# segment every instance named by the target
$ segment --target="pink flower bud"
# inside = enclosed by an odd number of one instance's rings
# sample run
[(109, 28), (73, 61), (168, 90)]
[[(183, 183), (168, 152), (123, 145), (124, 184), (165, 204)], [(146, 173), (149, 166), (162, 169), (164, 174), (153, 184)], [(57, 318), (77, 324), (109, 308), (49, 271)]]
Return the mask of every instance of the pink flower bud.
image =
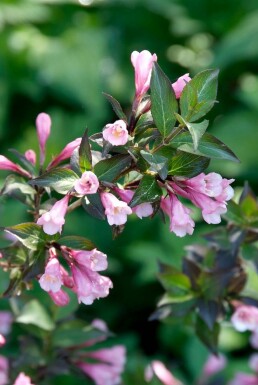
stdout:
[(20, 166), (14, 163), (4, 156), (2, 155), (0, 155), (0, 170), (9, 170), (19, 174), (28, 178), (32, 177), (31, 176), (29, 173)]
[(103, 134), (103, 138), (114, 146), (117, 146), (126, 144), (128, 140), (128, 131), (126, 127), (126, 123), (122, 120), (117, 120), (112, 124), (108, 124), (104, 127)]
[(140, 52), (136, 51), (132, 52), (131, 57), (131, 61), (133, 66), (135, 70), (135, 77), (136, 97), (138, 98), (142, 97), (148, 90), (150, 86), (151, 75), (153, 64), (153, 63), (157, 61), (157, 57), (155, 53), (152, 55), (149, 51), (145, 50)]
[(107, 259), (107, 255), (101, 252), (95, 248), (95, 249), (89, 251), (83, 250), (72, 250), (69, 254), (73, 257), (77, 264), (85, 267), (93, 271), (101, 271), (106, 270), (108, 266)]
[(181, 384), (172, 374), (165, 366), (161, 361), (155, 360), (156, 361), (152, 361), (151, 365), (148, 366), (145, 371), (145, 379), (148, 383), (149, 382), (151, 381), (154, 375), (160, 380), (162, 384), (167, 385), (179, 385)]
[(5, 385), (9, 384), (8, 372), (9, 370), (9, 363), (6, 357), (0, 355), (0, 385)]
[(224, 369), (227, 363), (225, 356), (221, 355), (217, 356), (213, 355), (210, 355), (204, 366), (203, 370), (203, 374), (207, 377), (209, 377), (220, 371)]
[(170, 220), (170, 231), (175, 233), (178, 237), (183, 237), (187, 234), (192, 234), (194, 230), (195, 223), (190, 216), (190, 210), (182, 204), (174, 194), (170, 194), (168, 198), (162, 198), (161, 203), (161, 209), (169, 216)]
[(51, 119), (49, 115), (45, 113), (41, 113), (37, 116), (36, 121), (37, 133), (39, 142), (40, 152), (40, 164), (41, 166), (44, 162), (45, 158), (45, 148), (46, 142), (50, 134), (51, 126)]
[(2, 347), (6, 344), (6, 340), (4, 336), (1, 334), (0, 335), (0, 347)]
[[(142, 203), (132, 208), (132, 212), (134, 212), (141, 220), (143, 217), (147, 217), (153, 214), (153, 208), (151, 204), (147, 202), (146, 203)], [(116, 188), (115, 190), (120, 197), (124, 202), (129, 203), (133, 197), (134, 196), (134, 192), (131, 190), (125, 190)]]
[(236, 310), (231, 318), (231, 321), (234, 327), (237, 331), (243, 332), (248, 330), (253, 331), (257, 330), (258, 328), (258, 310), (256, 307), (247, 305), (242, 305), (236, 308)]
[(177, 81), (172, 84), (172, 86), (173, 88), (177, 99), (179, 99), (184, 88), (186, 84), (187, 83), (192, 79), (189, 77), (189, 73), (186, 74), (178, 78)]
[(31, 165), (35, 165), (36, 163), (36, 154), (34, 150), (30, 149), (26, 151), (25, 154), (26, 159), (31, 163), (33, 164)]
[(0, 311), (0, 333), (4, 335), (5, 335), (9, 334), (11, 327), (11, 325), (13, 321), (13, 316), (11, 312), (7, 311)]
[(93, 172), (89, 171), (85, 171), (82, 175), (80, 179), (75, 182), (74, 188), (77, 193), (81, 195), (92, 194), (96, 193), (99, 187), (99, 182), (97, 177)]
[(45, 213), (38, 219), (37, 224), (42, 225), (45, 233), (51, 235), (56, 234), (57, 232), (61, 233), (62, 229), (63, 224), (64, 226), (65, 220), (65, 216), (68, 206), (69, 199), (69, 195), (66, 195), (64, 198), (56, 202), (51, 209), (51, 210)]
[(73, 141), (67, 144), (64, 148), (50, 163), (47, 168), (48, 169), (49, 169), (56, 166), (63, 161), (70, 158), (73, 152), (76, 148), (80, 146), (81, 142), (81, 138), (78, 138)]
[(65, 306), (69, 303), (70, 299), (67, 293), (61, 289), (59, 291), (54, 293), (55, 292), (49, 291), (48, 293), (55, 304), (60, 307)]
[(45, 270), (44, 274), (40, 277), (39, 282), (40, 285), (42, 289), (48, 292), (51, 291), (54, 293), (58, 292), (60, 290), (63, 283), (61, 272), (61, 266), (57, 258), (54, 258), (50, 259), (45, 268)]
[(117, 199), (113, 194), (105, 192), (101, 194), (101, 200), (103, 205), (105, 209), (105, 214), (106, 214), (109, 225), (122, 225), (126, 223), (127, 219), (127, 215), (133, 214), (132, 213), (132, 209), (124, 202)]
[(34, 385), (31, 382), (31, 378), (28, 376), (27, 376), (22, 372), (21, 372), (16, 379), (13, 385)]

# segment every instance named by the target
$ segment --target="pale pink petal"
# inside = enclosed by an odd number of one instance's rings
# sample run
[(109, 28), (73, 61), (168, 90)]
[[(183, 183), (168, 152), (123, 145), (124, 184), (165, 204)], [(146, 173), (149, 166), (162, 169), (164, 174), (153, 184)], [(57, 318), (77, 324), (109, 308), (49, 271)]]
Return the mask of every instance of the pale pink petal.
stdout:
[(132, 52), (131, 57), (131, 61), (134, 67), (135, 71), (135, 80), (136, 96), (139, 98), (143, 96), (148, 90), (150, 86), (151, 73), (152, 71), (153, 63), (157, 61), (157, 57), (155, 53), (152, 55), (149, 51), (145, 50), (140, 52), (136, 51)]
[(187, 73), (177, 79), (177, 81), (172, 84), (172, 86), (173, 88), (177, 99), (179, 99), (184, 88), (186, 84), (187, 83), (192, 79), (189, 77), (189, 73)]
[(55, 203), (51, 209), (51, 210), (45, 213), (38, 219), (37, 224), (42, 225), (43, 229), (46, 234), (53, 235), (57, 233), (57, 232), (61, 233), (62, 229), (63, 224), (64, 226), (65, 220), (65, 216), (68, 206), (69, 199), (69, 195), (66, 195), (65, 197)]
[(59, 291), (54, 293), (55, 292), (49, 291), (48, 293), (55, 304), (60, 307), (65, 306), (69, 303), (70, 299), (67, 293), (61, 289)]
[(96, 193), (99, 187), (99, 182), (97, 177), (93, 172), (89, 171), (85, 171), (82, 175), (81, 178), (76, 181), (74, 187), (75, 191), (79, 194), (84, 195), (88, 194), (92, 194)]
[(103, 132), (103, 138), (114, 146), (116, 146), (123, 145), (127, 143), (129, 137), (127, 128), (126, 123), (122, 120), (117, 120), (112, 124), (108, 124), (104, 127)]
[(31, 378), (28, 376), (26, 376), (23, 372), (19, 374), (15, 381), (13, 385), (34, 385), (31, 382)]

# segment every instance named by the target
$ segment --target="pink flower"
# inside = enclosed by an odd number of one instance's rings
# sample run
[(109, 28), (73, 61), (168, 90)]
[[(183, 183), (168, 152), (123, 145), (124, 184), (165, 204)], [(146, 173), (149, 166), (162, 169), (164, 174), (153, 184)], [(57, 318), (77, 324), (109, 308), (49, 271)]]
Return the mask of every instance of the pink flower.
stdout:
[(25, 154), (26, 159), (31, 163), (33, 164), (31, 165), (35, 165), (36, 163), (36, 154), (34, 150), (30, 149), (26, 151)]
[(14, 384), (12, 385), (34, 385), (31, 383), (31, 379), (28, 375), (27, 377), (23, 372), (21, 372), (16, 379)]
[(172, 86), (173, 88), (177, 99), (179, 99), (184, 88), (186, 84), (187, 83), (192, 79), (189, 77), (189, 73), (187, 73), (177, 79), (177, 81), (172, 84)]
[(14, 163), (4, 156), (2, 155), (0, 155), (0, 170), (9, 170), (19, 174), (28, 178), (32, 177), (31, 176), (29, 173), (20, 166)]
[(49, 169), (56, 166), (63, 161), (70, 158), (73, 152), (76, 148), (80, 146), (81, 142), (81, 138), (78, 138), (73, 141), (67, 144), (64, 148), (50, 163), (47, 168), (48, 169)]
[(69, 303), (70, 299), (68, 295), (64, 290), (60, 289), (60, 290), (54, 293), (55, 292), (49, 291), (48, 293), (51, 298), (56, 305), (62, 307), (62, 306), (66, 306)]
[(7, 385), (9, 382), (8, 373), (9, 367), (9, 363), (6, 357), (0, 355), (0, 385)]
[(4, 336), (1, 334), (0, 335), (0, 348), (4, 346), (6, 344), (6, 340)]
[(0, 333), (4, 335), (5, 335), (9, 334), (11, 327), (11, 325), (13, 321), (13, 316), (11, 312), (7, 311), (0, 311)]
[(170, 220), (170, 231), (175, 233), (178, 237), (183, 237), (187, 234), (193, 234), (195, 224), (194, 223), (190, 216), (190, 210), (182, 204), (174, 194), (170, 194), (169, 197), (161, 199), (161, 209), (169, 216)]
[(210, 355), (204, 366), (203, 371), (203, 372), (205, 376), (209, 377), (218, 372), (222, 370), (223, 370), (227, 363), (226, 357), (220, 354), (219, 356), (214, 355)]
[(249, 360), (249, 365), (252, 370), (257, 373), (258, 373), (258, 353), (254, 353), (256, 354), (252, 354)]
[(247, 305), (240, 305), (235, 311), (231, 318), (231, 321), (234, 327), (237, 331), (243, 332), (248, 330), (253, 331), (258, 329), (258, 310), (256, 307)]
[(50, 259), (45, 268), (45, 270), (44, 274), (40, 277), (39, 282), (40, 285), (42, 289), (48, 292), (51, 291), (54, 293), (58, 292), (60, 290), (63, 283), (61, 271), (61, 266), (57, 258), (54, 258)]
[(69, 195), (66, 195), (64, 198), (56, 202), (51, 209), (51, 210), (45, 213), (38, 219), (37, 224), (42, 225), (45, 233), (51, 235), (56, 234), (57, 232), (61, 233), (62, 229), (63, 224), (64, 226), (65, 220), (65, 216), (68, 206), (69, 199)]
[(149, 51), (145, 50), (141, 52), (136, 51), (132, 52), (131, 57), (131, 61), (133, 66), (135, 70), (135, 81), (136, 93), (136, 97), (139, 98), (145, 94), (148, 90), (150, 86), (151, 75), (153, 64), (153, 63), (157, 61), (157, 57), (155, 53), (152, 55)]
[(51, 119), (49, 115), (45, 113), (41, 113), (37, 116), (36, 121), (37, 133), (39, 141), (40, 153), (40, 164), (41, 166), (44, 162), (45, 158), (45, 148), (46, 142), (50, 134), (51, 126)]
[(89, 251), (81, 250), (74, 250), (70, 251), (71, 256), (72, 256), (77, 263), (78, 264), (83, 266), (93, 271), (101, 271), (106, 270), (108, 266), (107, 259), (107, 255), (101, 252), (95, 248), (95, 249)]
[(203, 194), (193, 191), (190, 198), (193, 203), (198, 207), (201, 208), (202, 212), (203, 219), (209, 224), (217, 224), (221, 222), (221, 215), (226, 213), (227, 212), (227, 208), (225, 202), (219, 202)]
[(258, 377), (255, 375), (243, 373), (237, 373), (232, 381), (229, 382), (228, 385), (258, 385)]
[[(153, 214), (153, 208), (151, 204), (147, 202), (146, 203), (142, 203), (132, 208), (132, 212), (134, 212), (141, 220), (143, 217), (147, 217)], [(132, 199), (134, 195), (134, 191), (121, 189), (116, 188), (115, 190), (120, 197), (124, 202), (129, 203)]]
[(160, 380), (162, 384), (167, 385), (180, 385), (180, 383), (165, 366), (161, 361), (155, 360), (151, 362), (151, 364), (146, 368), (145, 375), (145, 379), (148, 383), (149, 382), (151, 381), (154, 375)]
[(117, 146), (126, 144), (128, 140), (128, 131), (126, 127), (126, 123), (122, 120), (118, 120), (113, 123), (114, 124), (109, 124), (105, 125), (103, 132), (103, 138), (114, 146)]
[(81, 178), (76, 181), (74, 187), (75, 191), (79, 194), (84, 195), (88, 194), (92, 194), (96, 193), (99, 187), (99, 182), (97, 177), (93, 172), (89, 171), (85, 171), (82, 175)]
[(87, 375), (94, 381), (96, 385), (118, 385), (121, 381), (121, 374), (124, 368), (125, 360), (125, 349), (123, 345), (118, 345), (111, 348), (102, 349), (95, 352), (87, 353), (87, 356), (92, 359), (99, 360), (101, 363), (92, 363), (80, 362), (76, 365)]
[(117, 199), (114, 195), (110, 193), (105, 192), (101, 194), (101, 200), (103, 205), (105, 209), (105, 214), (106, 214), (109, 225), (122, 225), (126, 223), (127, 219), (127, 215), (128, 215), (132, 214), (132, 209), (128, 206), (126, 202), (121, 201)]
[(72, 275), (74, 280), (75, 285), (74, 289), (77, 295), (79, 303), (83, 303), (87, 305), (91, 305), (95, 299), (102, 298), (106, 297), (109, 293), (109, 289), (113, 287), (112, 281), (107, 277), (101, 275), (96, 272), (91, 270), (80, 264), (72, 263), (71, 266)]

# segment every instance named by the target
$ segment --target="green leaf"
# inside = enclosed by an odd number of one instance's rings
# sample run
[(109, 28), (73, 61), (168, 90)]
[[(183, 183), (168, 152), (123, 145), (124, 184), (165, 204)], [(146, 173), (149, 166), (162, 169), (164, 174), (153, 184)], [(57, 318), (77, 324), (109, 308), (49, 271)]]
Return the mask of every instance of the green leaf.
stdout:
[(227, 211), (223, 216), (227, 221), (232, 222), (238, 225), (242, 225), (246, 222), (245, 221), (243, 217), (243, 213), (239, 205), (238, 205), (233, 201), (229, 201), (227, 205)]
[(43, 232), (42, 227), (34, 223), (25, 223), (21, 224), (10, 227), (3, 228), (6, 232), (11, 234), (17, 237), (20, 242), (26, 247), (32, 250), (36, 250), (40, 248), (43, 248), (46, 242), (46, 234)]
[(196, 323), (195, 327), (197, 335), (200, 339), (208, 348), (213, 354), (217, 354), (218, 336), (219, 338), (220, 327), (218, 323), (215, 323), (211, 331), (210, 329), (207, 325), (201, 318), (197, 316)]
[(82, 201), (82, 206), (87, 213), (96, 218), (101, 220), (105, 220), (105, 210), (102, 204), (100, 197), (98, 193), (94, 194), (88, 194), (87, 197), (85, 196)]
[(111, 182), (118, 178), (122, 172), (123, 172), (129, 168), (131, 164), (132, 159), (131, 156), (127, 155), (116, 155), (112, 157), (104, 160), (99, 161), (95, 166), (94, 168), (94, 172), (100, 181), (104, 181)]
[(143, 151), (140, 151), (141, 156), (146, 160), (151, 167), (150, 171), (154, 171), (154, 172), (158, 173), (161, 178), (161, 179), (165, 180), (167, 176), (168, 172), (168, 159), (162, 156), (150, 153), (146, 151), (141, 150)]
[(79, 149), (79, 165), (82, 172), (87, 171), (92, 169), (92, 156), (91, 151), (88, 134), (88, 129), (86, 129), (81, 142)]
[(164, 295), (158, 303), (158, 306), (162, 306), (172, 304), (177, 304), (187, 302), (194, 299), (194, 293), (191, 292), (187, 293), (174, 293), (176, 292), (171, 293), (169, 292)]
[(8, 175), (6, 179), (3, 187), (0, 192), (0, 195), (6, 195), (10, 196), (14, 199), (18, 200), (23, 203), (27, 205), (32, 206), (34, 196), (37, 192), (26, 182), (25, 184), (22, 179), (23, 178), (20, 178), (11, 174), (9, 175)]
[(59, 239), (58, 244), (66, 246), (72, 249), (81, 250), (91, 250), (95, 248), (96, 247), (93, 242), (83, 237), (79, 236), (66, 236)]
[(169, 290), (174, 287), (184, 291), (189, 291), (191, 288), (191, 283), (189, 277), (184, 274), (179, 270), (172, 266), (161, 264), (160, 263), (160, 268), (161, 272), (158, 274), (158, 278), (166, 290)]
[(230, 160), (235, 162), (239, 162), (239, 160), (235, 154), (222, 142), (211, 134), (205, 133), (201, 138), (199, 142), (198, 148), (197, 152), (194, 148), (192, 137), (188, 132), (184, 132), (175, 137), (171, 143), (173, 147), (185, 152), (199, 155), (206, 156), (212, 159), (219, 159)]
[(34, 325), (44, 330), (48, 331), (52, 331), (55, 327), (55, 325), (53, 321), (50, 316), (42, 305), (36, 300), (31, 300), (30, 302), (26, 303), (19, 315), (16, 318), (16, 322), (28, 325)]
[(199, 123), (190, 123), (184, 120), (180, 115), (176, 114), (176, 116), (180, 123), (183, 123), (188, 129), (192, 137), (194, 151), (196, 151), (198, 147), (199, 143), (199, 142), (201, 138), (205, 132), (208, 126), (209, 122), (208, 120), (205, 120)]
[(170, 81), (161, 69), (157, 63), (154, 63), (152, 71), (151, 84), (151, 112), (155, 123), (163, 138), (167, 137), (171, 132), (174, 127), (176, 121), (175, 114), (178, 110), (178, 104)]
[(19, 160), (25, 168), (27, 170), (33, 175), (35, 174), (35, 168), (33, 164), (21, 153), (15, 149), (9, 149), (9, 151), (15, 155)]
[(127, 118), (123, 111), (121, 106), (120, 104), (115, 98), (108, 94), (103, 92), (103, 94), (110, 103), (114, 111), (119, 118), (119, 119), (124, 120), (127, 124)]
[(136, 190), (134, 195), (130, 203), (130, 206), (133, 207), (145, 202), (153, 203), (154, 202), (158, 201), (162, 195), (162, 191), (157, 182), (155, 177), (150, 175), (144, 175), (140, 182), (139, 186)]
[(54, 189), (56, 191), (61, 194), (65, 194), (69, 192), (73, 187), (75, 183), (79, 178), (77, 174), (73, 171), (69, 169), (63, 168), (55, 168), (43, 174), (39, 177), (34, 179), (29, 182), (30, 184), (45, 187), (50, 187)]
[(188, 121), (193, 122), (199, 119), (205, 115), (210, 111), (214, 104), (216, 100), (218, 83), (218, 76), (219, 70), (209, 69), (198, 73), (190, 82), (186, 84), (181, 95), (180, 100), (180, 108), (182, 117)]
[(143, 113), (137, 121), (134, 131), (134, 133), (136, 137), (144, 132), (146, 129), (155, 127), (155, 124), (152, 117), (150, 112), (147, 113), (144, 114)]
[(205, 170), (208, 166), (210, 161), (211, 160), (207, 158), (202, 156), (183, 152), (184, 151), (178, 151), (178, 153), (173, 157), (169, 163), (169, 168), (168, 173), (169, 175), (184, 176), (189, 177), (187, 178), (193, 177), (199, 174)]

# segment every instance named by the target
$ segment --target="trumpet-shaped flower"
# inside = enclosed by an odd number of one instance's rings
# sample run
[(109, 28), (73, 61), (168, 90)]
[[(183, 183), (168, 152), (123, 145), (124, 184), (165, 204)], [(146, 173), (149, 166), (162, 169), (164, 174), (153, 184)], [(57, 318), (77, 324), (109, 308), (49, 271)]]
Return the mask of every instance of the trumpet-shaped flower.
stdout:
[(234, 313), (231, 318), (231, 321), (234, 327), (237, 331), (243, 332), (248, 330), (253, 331), (257, 330), (258, 328), (258, 310), (256, 307), (248, 305), (241, 305), (236, 308), (236, 309)]
[(177, 99), (179, 99), (184, 88), (186, 84), (187, 83), (192, 79), (189, 77), (189, 73), (187, 73), (177, 79), (177, 81), (172, 84), (172, 87), (175, 93)]
[(79, 194), (84, 195), (88, 194), (92, 194), (96, 193), (99, 187), (99, 182), (97, 177), (93, 172), (89, 171), (85, 171), (82, 175), (81, 178), (76, 181), (74, 187), (75, 191)]
[[(152, 205), (148, 202), (144, 202), (132, 208), (132, 212), (134, 212), (141, 220), (143, 217), (147, 217), (153, 214), (153, 209)], [(124, 202), (129, 203), (133, 197), (134, 195), (134, 191), (128, 189), (126, 190), (117, 188), (115, 190), (120, 197)]]
[(101, 200), (103, 205), (105, 209), (105, 214), (106, 214), (109, 225), (122, 225), (126, 223), (127, 219), (127, 215), (128, 215), (132, 214), (132, 210), (127, 204), (127, 203), (116, 198), (113, 194), (105, 192), (101, 194)]
[(131, 57), (131, 61), (133, 66), (135, 70), (135, 80), (136, 96), (137, 98), (141, 98), (148, 90), (150, 86), (151, 75), (152, 71), (153, 63), (157, 61), (157, 57), (155, 53), (152, 55), (149, 51), (145, 50), (140, 52), (136, 51), (132, 52)]
[(102, 271), (107, 269), (108, 265), (107, 259), (107, 255), (101, 252), (95, 248), (95, 249), (89, 251), (83, 250), (74, 250), (70, 251), (70, 253), (73, 258), (76, 262), (76, 263), (85, 267), (93, 271)]
[(128, 140), (128, 132), (126, 124), (123, 120), (117, 120), (112, 124), (108, 124), (104, 127), (103, 132), (103, 138), (114, 146), (117, 146), (126, 144)]
[(52, 258), (46, 265), (44, 274), (40, 277), (39, 282), (40, 285), (42, 289), (48, 292), (50, 291), (54, 293), (58, 292), (61, 288), (63, 281), (61, 271), (61, 266), (57, 258)]
[(45, 213), (37, 220), (37, 224), (42, 225), (45, 233), (51, 235), (55, 234), (62, 231), (62, 226), (64, 225), (65, 221), (65, 216), (68, 206), (69, 199), (69, 195), (66, 195), (64, 198), (56, 202), (51, 209), (51, 210)]

